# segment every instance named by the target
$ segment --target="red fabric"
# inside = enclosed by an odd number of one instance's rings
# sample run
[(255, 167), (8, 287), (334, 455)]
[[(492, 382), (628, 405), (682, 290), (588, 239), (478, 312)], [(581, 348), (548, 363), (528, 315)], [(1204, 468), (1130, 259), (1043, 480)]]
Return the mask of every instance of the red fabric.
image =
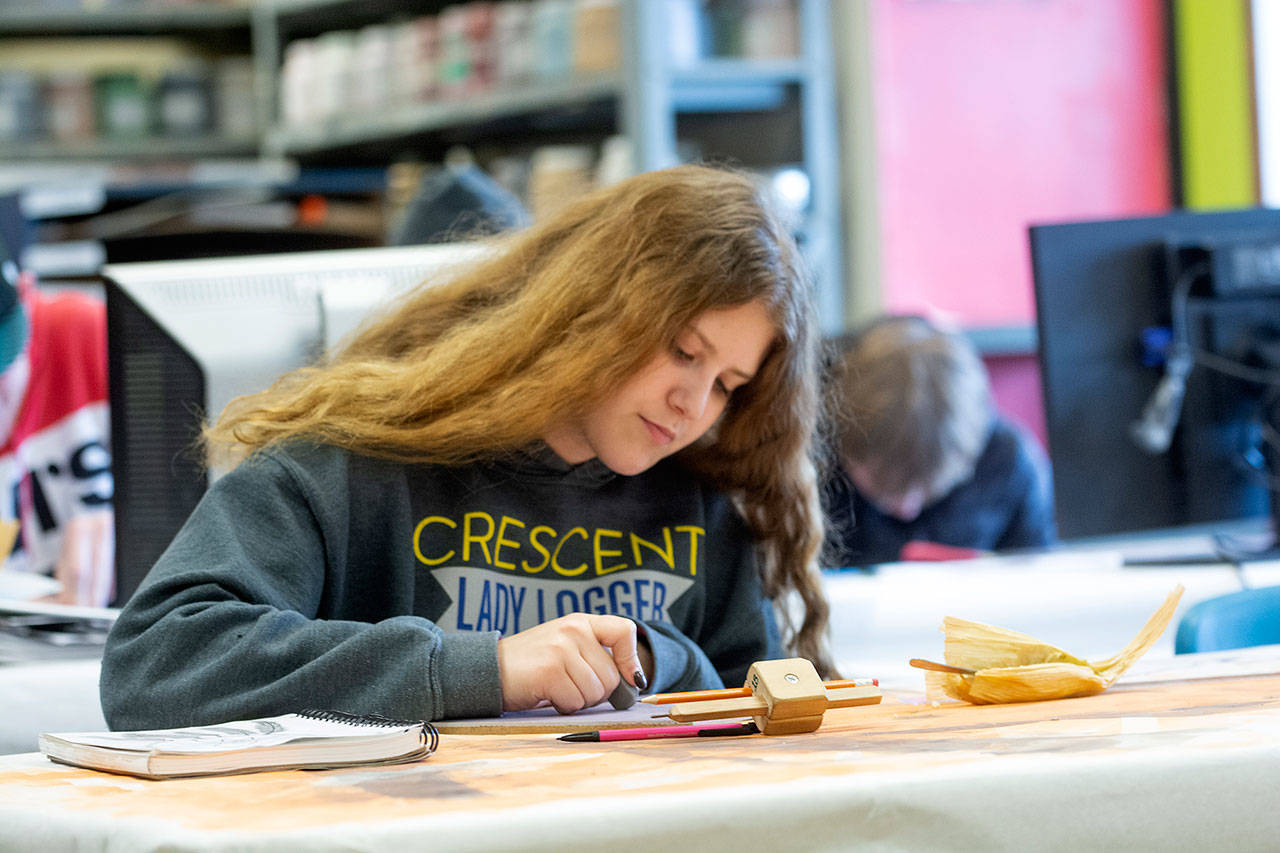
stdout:
[(31, 339), (28, 349), (30, 361), (30, 384), (9, 441), (0, 449), (0, 454), (10, 453), (27, 438), (89, 404), (107, 400), (107, 358), (105, 305), (100, 301), (81, 293), (66, 293), (50, 296), (34, 293), (24, 300), (30, 316)]
[(960, 547), (925, 541), (915, 540), (907, 543), (903, 546), (900, 555), (900, 560), (906, 562), (942, 561), (972, 559), (982, 556), (984, 552), (974, 548)]

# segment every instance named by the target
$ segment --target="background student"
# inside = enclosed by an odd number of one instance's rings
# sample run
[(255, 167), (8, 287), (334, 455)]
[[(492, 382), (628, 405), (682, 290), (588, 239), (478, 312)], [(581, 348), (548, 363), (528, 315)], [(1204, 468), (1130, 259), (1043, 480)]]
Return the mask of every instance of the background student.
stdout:
[(848, 567), (900, 560), (929, 549), (916, 547), (923, 542), (984, 551), (1046, 546), (1055, 540), (1050, 469), (1041, 447), (1020, 428), (994, 411), (986, 370), (968, 340), (916, 316), (884, 317), (839, 344), (827, 389), (835, 423), (834, 455), (824, 493), (829, 520), (826, 565)]
[(18, 522), (19, 533), (11, 551), (3, 557), (6, 569), (52, 575), (63, 587), (53, 598), (59, 603), (104, 606), (112, 599), (114, 583), (113, 481), (110, 468), (105, 305), (100, 300), (72, 290), (52, 295), (40, 293), (30, 272), (21, 272), (0, 244), (0, 496), (0, 518)]
[[(811, 443), (818, 405), (816, 333), (796, 247), (744, 175), (688, 165), (641, 175), (580, 200), (548, 220), (501, 242), (499, 252), (447, 281), (419, 289), (361, 331), (330, 364), (290, 373), (268, 391), (236, 401), (207, 435), (212, 449), (245, 460), (215, 484), (123, 611), (108, 640), (100, 681), (105, 716), (114, 729), (207, 723), (315, 707), (428, 719), (493, 715), (548, 703), (567, 713), (604, 700), (620, 680), (663, 691), (741, 684), (750, 663), (786, 652), (810, 657), (825, 676), (834, 672), (822, 644), (827, 614), (816, 568), (822, 520)], [(799, 598), (801, 621), (793, 628), (774, 601)]]

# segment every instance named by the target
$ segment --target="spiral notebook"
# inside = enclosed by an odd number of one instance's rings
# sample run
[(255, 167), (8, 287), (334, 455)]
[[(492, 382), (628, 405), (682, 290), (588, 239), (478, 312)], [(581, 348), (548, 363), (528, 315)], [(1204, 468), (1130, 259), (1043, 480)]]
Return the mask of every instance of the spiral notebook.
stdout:
[(359, 715), (330, 711), (305, 710), (299, 713), (206, 726), (140, 731), (63, 733), (46, 733), (39, 735), (39, 750), (53, 761), (90, 769), (154, 779), (233, 774), (286, 769), (319, 769), (399, 763), (417, 760), (433, 753), (438, 743), (438, 731), (428, 722), (391, 719), (375, 715)]

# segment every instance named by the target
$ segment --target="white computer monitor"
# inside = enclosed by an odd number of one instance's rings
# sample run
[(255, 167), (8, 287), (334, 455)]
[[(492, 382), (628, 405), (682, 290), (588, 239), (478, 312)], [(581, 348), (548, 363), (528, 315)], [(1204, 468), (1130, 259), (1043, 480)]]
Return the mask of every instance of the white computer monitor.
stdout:
[(219, 472), (206, 466), (196, 444), (200, 429), (235, 397), (263, 389), (285, 372), (312, 362), (355, 328), (375, 307), (478, 256), (485, 250), (476, 243), (329, 251), (197, 260), (115, 264), (105, 266), (113, 468), (115, 490), (117, 605), (128, 599)]

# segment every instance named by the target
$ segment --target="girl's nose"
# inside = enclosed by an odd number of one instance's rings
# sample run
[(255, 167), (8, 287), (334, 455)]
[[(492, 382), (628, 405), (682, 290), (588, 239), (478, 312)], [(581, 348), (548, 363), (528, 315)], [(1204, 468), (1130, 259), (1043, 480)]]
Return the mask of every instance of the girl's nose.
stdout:
[(698, 420), (704, 413), (707, 406), (714, 380), (704, 380), (700, 378), (690, 378), (676, 384), (671, 390), (669, 396), (669, 403), (681, 416), (691, 420)]

